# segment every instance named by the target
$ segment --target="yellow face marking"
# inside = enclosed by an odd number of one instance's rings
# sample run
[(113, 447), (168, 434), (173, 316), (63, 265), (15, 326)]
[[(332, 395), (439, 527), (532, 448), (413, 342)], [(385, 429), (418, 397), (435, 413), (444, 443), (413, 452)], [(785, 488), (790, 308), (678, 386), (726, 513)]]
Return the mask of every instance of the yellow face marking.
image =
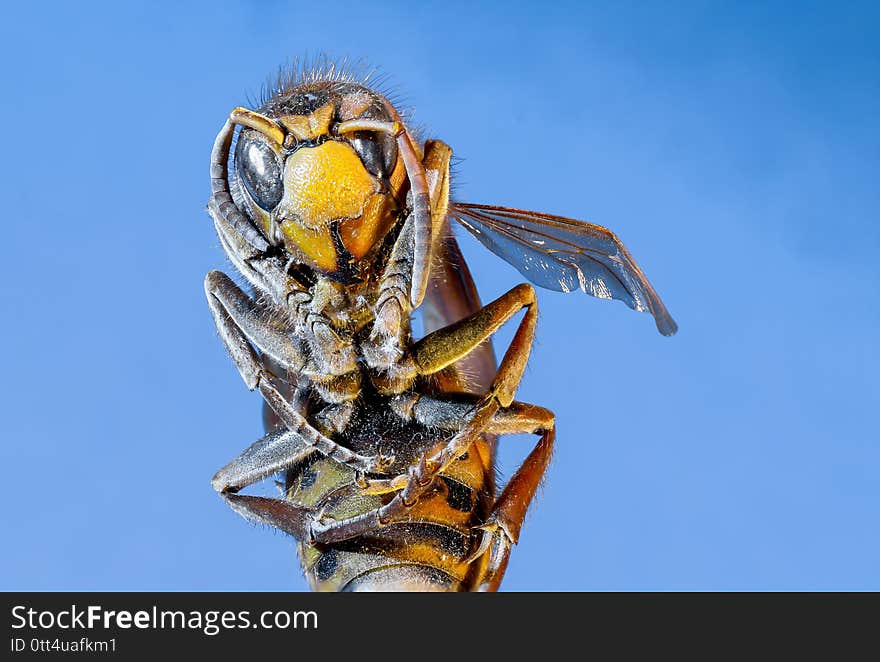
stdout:
[(313, 148), (301, 148), (288, 158), (284, 171), (284, 195), (278, 209), (279, 218), (297, 218), (305, 228), (315, 229), (325, 226), (334, 220), (360, 217), (371, 195), (379, 191), (377, 184), (365, 169), (357, 155), (347, 143), (329, 141)]
[[(278, 224), (288, 250), (301, 256), (319, 270), (329, 273), (342, 269), (338, 247), (331, 232), (331, 223), (339, 221), (339, 240), (354, 260), (363, 259), (396, 221), (394, 197), (381, 193), (378, 181), (368, 173), (358, 155), (347, 142), (328, 140), (316, 146), (305, 145), (288, 155), (283, 172), (284, 195), (279, 205), (271, 215)], [(287, 132), (288, 141), (312, 142), (328, 136), (336, 108), (329, 102), (308, 115), (287, 115), (277, 120)], [(343, 100), (340, 112), (345, 115), (363, 113), (371, 105), (368, 98), (351, 97)], [(390, 178), (391, 188), (396, 194), (403, 183), (406, 171), (399, 157)], [(274, 224), (268, 219), (263, 219), (266, 226)], [(273, 123), (277, 131), (283, 133), (278, 125)]]
[(340, 237), (343, 244), (356, 260), (363, 258), (390, 229), (395, 222), (396, 218), (393, 212), (394, 208), (393, 199), (386, 195), (377, 193), (372, 196), (363, 213), (359, 218), (343, 221), (340, 225)]
[(295, 252), (303, 255), (309, 263), (326, 273), (336, 272), (339, 266), (337, 251), (328, 225), (317, 229), (304, 228), (296, 219), (283, 221), (280, 228), (290, 251), (292, 247)]
[(308, 115), (293, 115), (280, 118), (279, 120), (284, 127), (300, 141), (307, 141), (316, 139), (321, 136), (329, 134), (329, 127), (332, 120), (335, 108), (332, 103), (328, 103)]
[(281, 230), (289, 246), (323, 272), (335, 272), (341, 267), (329, 225), (334, 221), (360, 218), (378, 190), (378, 184), (369, 174), (350, 145), (336, 141), (328, 141), (316, 147), (303, 147), (288, 157), (284, 171), (284, 195), (276, 211)]

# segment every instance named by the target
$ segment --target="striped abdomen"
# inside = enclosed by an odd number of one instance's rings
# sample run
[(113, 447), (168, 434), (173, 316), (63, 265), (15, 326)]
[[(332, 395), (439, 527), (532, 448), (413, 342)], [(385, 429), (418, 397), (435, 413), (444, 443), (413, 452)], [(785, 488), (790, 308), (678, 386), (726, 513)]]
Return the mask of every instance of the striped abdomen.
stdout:
[[(475, 538), (471, 529), (482, 523), (489, 509), (494, 485), (489, 446), (481, 440), (472, 446), (470, 451), (451, 466), (409, 512), (406, 519), (353, 539), (330, 545), (311, 546), (301, 541), (298, 546), (302, 565), (313, 591), (451, 591), (470, 590), (482, 569), (482, 562), (465, 563)], [(359, 515), (386, 503), (394, 495), (364, 495), (355, 484), (355, 471), (315, 454), (308, 460), (288, 473), (288, 499), (311, 508), (323, 508), (325, 516), (341, 519)], [(406, 442), (398, 441), (395, 452), (401, 463), (395, 469), (404, 470), (411, 459)]]

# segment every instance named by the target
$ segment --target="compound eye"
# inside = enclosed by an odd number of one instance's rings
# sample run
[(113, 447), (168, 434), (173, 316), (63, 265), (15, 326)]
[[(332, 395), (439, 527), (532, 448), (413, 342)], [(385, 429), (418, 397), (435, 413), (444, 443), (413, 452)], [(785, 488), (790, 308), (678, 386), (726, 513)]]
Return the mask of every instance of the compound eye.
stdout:
[(377, 136), (373, 134), (364, 133), (355, 135), (350, 141), (352, 146), (369, 172), (380, 179), (389, 177), (394, 168), (397, 157), (397, 148), (395, 140), (390, 136)]
[(240, 136), (236, 148), (234, 160), (236, 171), (243, 182), (248, 192), (256, 204), (265, 211), (270, 211), (278, 205), (283, 195), (283, 186), (280, 166), (274, 151), (264, 142)]

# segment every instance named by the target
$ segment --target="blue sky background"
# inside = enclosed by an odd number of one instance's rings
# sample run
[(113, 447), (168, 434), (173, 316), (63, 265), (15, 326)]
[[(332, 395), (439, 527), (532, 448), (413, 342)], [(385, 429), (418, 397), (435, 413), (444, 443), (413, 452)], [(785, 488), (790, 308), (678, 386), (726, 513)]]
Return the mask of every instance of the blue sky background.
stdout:
[[(260, 435), (259, 396), (247, 392), (216, 336), (203, 295), (203, 275), (212, 268), (229, 269), (206, 213), (209, 150), (228, 110), (252, 97), (278, 65), (304, 53), (360, 56), (383, 69), (428, 132), (449, 142), (461, 158), (456, 191), (461, 200), (525, 207), (587, 219), (613, 228), (635, 255), (682, 328), (672, 340), (659, 336), (648, 316), (581, 295), (541, 292), (539, 336), (519, 397), (556, 410), (558, 445), (545, 487), (529, 516), (505, 580), (507, 590), (723, 590), (880, 589), (880, 437), (877, 433), (880, 215), (880, 60), (875, 3), (618, 3), (389, 3), (337, 2), (309, 14), (308, 3), (18, 3), (5, 9), (0, 46), (4, 247), (0, 279), (4, 493), (0, 589), (272, 590), (305, 588), (290, 539), (237, 518), (208, 485), (213, 472)], [(461, 240), (485, 300), (521, 281), (518, 273), (464, 236)], [(510, 438), (500, 454), (505, 476), (527, 452), (529, 438)]]

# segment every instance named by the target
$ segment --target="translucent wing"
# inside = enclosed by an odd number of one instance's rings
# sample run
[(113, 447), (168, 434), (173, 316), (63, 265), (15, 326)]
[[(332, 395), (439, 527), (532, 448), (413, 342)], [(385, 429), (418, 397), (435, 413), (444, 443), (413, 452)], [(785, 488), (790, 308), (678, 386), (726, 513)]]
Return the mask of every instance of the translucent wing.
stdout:
[(623, 301), (634, 310), (651, 313), (661, 334), (669, 336), (677, 332), (677, 325), (631, 255), (617, 237), (604, 227), (572, 219), (535, 212), (495, 206), (451, 203), (448, 214), (457, 220), (487, 248), (515, 267), (532, 283), (548, 289), (565, 292), (577, 289), (596, 297)]

